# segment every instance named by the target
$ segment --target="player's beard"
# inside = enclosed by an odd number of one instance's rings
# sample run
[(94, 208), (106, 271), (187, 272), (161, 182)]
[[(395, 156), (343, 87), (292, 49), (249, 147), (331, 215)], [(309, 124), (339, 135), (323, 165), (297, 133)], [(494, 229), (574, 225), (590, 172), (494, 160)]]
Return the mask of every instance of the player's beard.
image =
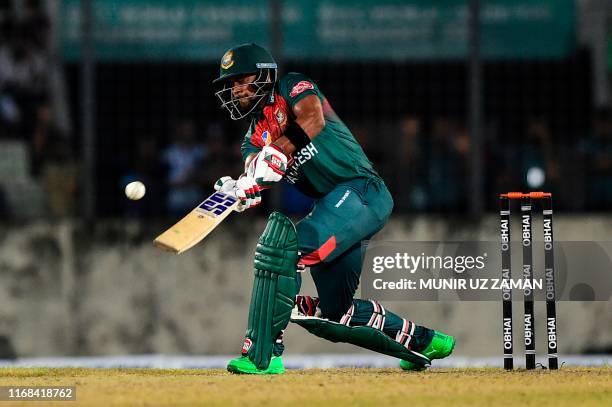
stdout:
[(253, 94), (253, 95), (236, 99), (241, 111), (243, 112), (258, 111), (265, 103), (265, 96), (261, 95)]
[(238, 99), (238, 102), (242, 111), (247, 111), (250, 109), (254, 102), (253, 97), (255, 96), (249, 96), (251, 97), (246, 97)]

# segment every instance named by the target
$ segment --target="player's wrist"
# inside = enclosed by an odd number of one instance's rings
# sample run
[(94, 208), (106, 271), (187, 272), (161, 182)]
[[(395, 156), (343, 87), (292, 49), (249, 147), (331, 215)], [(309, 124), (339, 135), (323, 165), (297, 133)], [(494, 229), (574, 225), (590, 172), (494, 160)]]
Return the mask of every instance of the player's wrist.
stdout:
[(285, 156), (289, 159), (296, 150), (296, 148), (295, 147), (287, 137), (283, 135), (272, 144), (280, 148)]

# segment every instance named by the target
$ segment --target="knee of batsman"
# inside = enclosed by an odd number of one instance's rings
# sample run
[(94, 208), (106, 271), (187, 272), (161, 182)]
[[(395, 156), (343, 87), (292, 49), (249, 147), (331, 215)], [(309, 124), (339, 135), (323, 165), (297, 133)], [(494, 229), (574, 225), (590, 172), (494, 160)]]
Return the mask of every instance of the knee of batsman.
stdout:
[(295, 277), (298, 260), (298, 252), (297, 233), (295, 227), (290, 219), (284, 215), (278, 212), (273, 212), (269, 217), (267, 225), (258, 242), (255, 254), (254, 263), (255, 269), (289, 277)]

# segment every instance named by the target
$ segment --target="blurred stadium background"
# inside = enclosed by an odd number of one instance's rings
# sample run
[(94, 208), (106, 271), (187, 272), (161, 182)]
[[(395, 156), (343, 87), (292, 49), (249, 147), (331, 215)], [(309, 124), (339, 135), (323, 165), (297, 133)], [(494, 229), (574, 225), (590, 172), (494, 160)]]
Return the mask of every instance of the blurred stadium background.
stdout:
[[(242, 342), (252, 279), (250, 253), (272, 207), (295, 216), (306, 214), (310, 203), (288, 184), (269, 194), (256, 212), (233, 217), (202, 244), (180, 258), (157, 252), (150, 243), (154, 236), (197, 204), (218, 177), (242, 172), (238, 148), (245, 130), (244, 123), (231, 122), (218, 107), (209, 83), (218, 73), (218, 59), (229, 46), (252, 41), (270, 48), (284, 71), (300, 71), (314, 79), (363, 146), (392, 191), (396, 205), (393, 218), (378, 238), (391, 240), (497, 239), (496, 193), (511, 190), (548, 190), (554, 192), (556, 239), (561, 240), (609, 240), (612, 227), (612, 114), (610, 95), (612, 64), (612, 2), (601, 0), (334, 0), (265, 1), (151, 0), (1, 0), (0, 15), (0, 358), (145, 354), (212, 355), (237, 353)], [(410, 303), (393, 304), (408, 317), (458, 336), (458, 357), (500, 355), (500, 303)], [(560, 354), (612, 354), (612, 303), (560, 303)], [(360, 352), (354, 347), (325, 343), (292, 326), (287, 335), (288, 353)], [(142, 201), (129, 202), (122, 189), (131, 180), (143, 180), (148, 192)], [(315, 292), (307, 277), (303, 292)]]

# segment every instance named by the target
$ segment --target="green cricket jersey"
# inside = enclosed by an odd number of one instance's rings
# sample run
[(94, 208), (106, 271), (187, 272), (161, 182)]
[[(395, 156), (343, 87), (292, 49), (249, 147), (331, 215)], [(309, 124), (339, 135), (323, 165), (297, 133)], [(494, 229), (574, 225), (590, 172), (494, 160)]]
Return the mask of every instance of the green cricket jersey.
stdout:
[(274, 95), (274, 102), (267, 105), (259, 112), (251, 116), (251, 122), (241, 148), (243, 159), (281, 137), (289, 122), (296, 119), (292, 107), (307, 95), (316, 95), (321, 100), (325, 122), (325, 127), (321, 132), (310, 144), (293, 154), (286, 173), (285, 179), (296, 186), (304, 194), (316, 198), (324, 196), (340, 183), (349, 180), (362, 177), (379, 177), (372, 165), (350, 131), (336, 114), (325, 97), (311, 79), (299, 73), (288, 73), (279, 80)]

